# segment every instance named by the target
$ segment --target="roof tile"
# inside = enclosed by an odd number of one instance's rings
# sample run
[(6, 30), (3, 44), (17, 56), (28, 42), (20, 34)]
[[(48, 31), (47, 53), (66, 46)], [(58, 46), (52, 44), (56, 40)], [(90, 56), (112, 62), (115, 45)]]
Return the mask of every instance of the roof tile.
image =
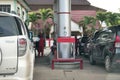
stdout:
[[(29, 3), (27, 4), (31, 4), (34, 5), (32, 4), (36, 5), (34, 4), (41, 5), (52, 5), (54, 2), (54, 0), (24, 0)], [(71, 0), (71, 3), (74, 5), (90, 5), (90, 3), (86, 0)]]
[(83, 19), (85, 15), (86, 16), (94, 16), (92, 17), (96, 16), (96, 11), (92, 10), (72, 10), (71, 12), (71, 16), (72, 20), (76, 22), (77, 23)]

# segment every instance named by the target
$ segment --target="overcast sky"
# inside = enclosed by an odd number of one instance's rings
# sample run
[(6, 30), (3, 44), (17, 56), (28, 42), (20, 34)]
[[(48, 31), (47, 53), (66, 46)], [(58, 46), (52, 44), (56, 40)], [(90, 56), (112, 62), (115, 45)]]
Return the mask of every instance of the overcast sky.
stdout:
[(120, 9), (119, 11), (120, 7), (120, 0), (88, 0), (91, 4), (91, 5), (101, 8), (105, 9), (109, 11), (115, 12), (119, 12), (120, 14)]

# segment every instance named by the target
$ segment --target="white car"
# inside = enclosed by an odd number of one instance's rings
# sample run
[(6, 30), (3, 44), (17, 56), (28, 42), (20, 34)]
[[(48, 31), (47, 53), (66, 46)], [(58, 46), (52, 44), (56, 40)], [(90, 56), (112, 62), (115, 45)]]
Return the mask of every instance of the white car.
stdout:
[(29, 31), (28, 30), (24, 23), (18, 16), (8, 13), (4, 12), (0, 12), (0, 80), (33, 80), (33, 75), (34, 63), (35, 57), (33, 45), (30, 39)]

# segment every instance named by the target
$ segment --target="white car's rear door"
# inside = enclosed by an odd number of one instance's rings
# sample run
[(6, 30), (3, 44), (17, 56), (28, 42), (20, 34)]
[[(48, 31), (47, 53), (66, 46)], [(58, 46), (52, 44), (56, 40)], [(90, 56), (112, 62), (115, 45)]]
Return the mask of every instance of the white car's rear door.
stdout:
[(11, 36), (7, 37), (0, 37), (0, 74), (12, 74), (16, 72), (17, 70), (17, 61), (18, 63), (17, 55), (17, 51), (18, 53), (17, 48), (17, 37), (15, 36)]
[(18, 67), (18, 55), (17, 57), (18, 53), (18, 45), (17, 45), (18, 43), (17, 38), (20, 32), (17, 25), (15, 17), (11, 16), (6, 16), (2, 14), (0, 14), (0, 75), (13, 74), (17, 71)]

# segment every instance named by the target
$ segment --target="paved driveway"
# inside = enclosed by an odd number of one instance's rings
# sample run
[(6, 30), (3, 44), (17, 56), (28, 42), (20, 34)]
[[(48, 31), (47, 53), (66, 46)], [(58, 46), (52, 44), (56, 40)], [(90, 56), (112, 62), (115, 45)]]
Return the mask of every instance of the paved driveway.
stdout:
[(99, 64), (92, 66), (94, 65), (90, 65), (88, 59), (85, 59), (84, 57), (84, 68), (83, 70), (77, 69), (67, 69), (69, 70), (57, 69), (51, 70), (51, 65), (49, 63), (49, 58), (46, 56), (42, 57), (36, 57), (35, 65), (34, 74), (34, 80), (120, 80), (120, 72), (108, 73), (105, 71), (104, 66), (103, 64)]

